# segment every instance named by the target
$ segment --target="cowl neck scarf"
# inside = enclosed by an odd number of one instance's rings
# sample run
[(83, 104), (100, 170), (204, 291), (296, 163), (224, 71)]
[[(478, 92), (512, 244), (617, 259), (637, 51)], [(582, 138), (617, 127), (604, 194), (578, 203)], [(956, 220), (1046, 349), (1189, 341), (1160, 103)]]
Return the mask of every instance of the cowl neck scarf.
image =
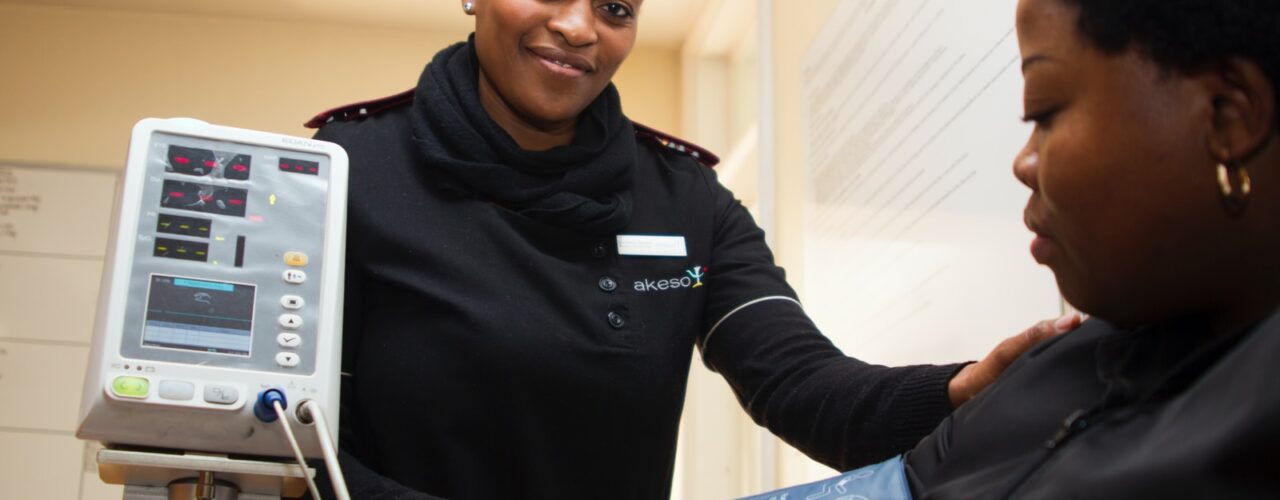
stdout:
[(489, 199), (523, 215), (556, 226), (595, 235), (614, 233), (626, 225), (632, 210), (631, 185), (637, 154), (632, 123), (622, 113), (617, 90), (611, 83), (579, 116), (572, 144), (541, 151), (525, 151), (488, 114), (480, 104), (478, 87), (479, 67), (472, 38), (438, 52), (425, 69), (415, 91), (412, 116), (414, 140), (426, 158), (426, 168), (446, 174), (441, 177), (445, 189)]

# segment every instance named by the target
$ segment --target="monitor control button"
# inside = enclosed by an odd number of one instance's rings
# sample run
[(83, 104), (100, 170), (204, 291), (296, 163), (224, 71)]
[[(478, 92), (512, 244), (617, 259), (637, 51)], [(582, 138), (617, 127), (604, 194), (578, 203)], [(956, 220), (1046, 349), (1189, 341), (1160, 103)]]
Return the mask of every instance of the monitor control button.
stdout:
[(203, 396), (205, 401), (212, 404), (229, 405), (235, 404), (239, 398), (239, 394), (236, 388), (231, 386), (211, 384), (205, 386)]
[(305, 282), (307, 278), (305, 271), (294, 269), (289, 269), (282, 272), (282, 277), (285, 282), (292, 284), (301, 284)]
[(281, 298), (281, 306), (290, 310), (298, 310), (305, 306), (305, 302), (302, 297), (295, 295), (286, 295)]
[(302, 267), (307, 266), (309, 259), (306, 253), (295, 251), (285, 252), (283, 259), (286, 264), (293, 267)]
[(188, 401), (193, 399), (195, 394), (195, 387), (193, 383), (184, 381), (168, 380), (160, 381), (158, 394), (163, 399), (178, 401)]
[(280, 333), (277, 337), (277, 341), (280, 346), (286, 348), (297, 348), (301, 346), (302, 342), (301, 336), (295, 333)]
[(301, 327), (303, 323), (301, 316), (294, 314), (281, 314), (278, 319), (279, 325), (283, 328), (295, 330)]
[(141, 399), (145, 399), (149, 393), (149, 380), (143, 377), (125, 376), (118, 376), (113, 381), (111, 387), (112, 391), (116, 396), (128, 398)]
[(291, 352), (281, 352), (276, 354), (275, 360), (280, 367), (291, 368), (298, 366), (301, 360), (300, 356), (298, 354)]

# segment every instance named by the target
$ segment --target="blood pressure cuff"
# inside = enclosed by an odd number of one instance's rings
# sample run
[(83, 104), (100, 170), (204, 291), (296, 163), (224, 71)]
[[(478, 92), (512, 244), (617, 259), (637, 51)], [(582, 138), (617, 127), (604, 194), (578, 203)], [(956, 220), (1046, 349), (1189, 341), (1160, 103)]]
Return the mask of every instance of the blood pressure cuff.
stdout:
[(902, 457), (898, 456), (881, 463), (853, 470), (832, 478), (748, 497), (740, 500), (911, 500), (912, 497), (907, 485)]

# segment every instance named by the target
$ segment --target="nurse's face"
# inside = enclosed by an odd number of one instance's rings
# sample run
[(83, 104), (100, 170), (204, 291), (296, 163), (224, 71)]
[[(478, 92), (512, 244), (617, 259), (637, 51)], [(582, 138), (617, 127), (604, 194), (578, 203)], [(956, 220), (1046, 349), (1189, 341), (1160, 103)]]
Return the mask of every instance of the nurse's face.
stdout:
[[(482, 100), (491, 113), (510, 113), (526, 124), (541, 129), (554, 129), (572, 126), (579, 114), (602, 92), (633, 47), (637, 32), (637, 15), (643, 0), (474, 0), (475, 45), (481, 68)], [(490, 102), (485, 102), (485, 91), (491, 91)], [(495, 105), (505, 109), (490, 109)]]
[(1077, 30), (1077, 9), (1058, 0), (1020, 0), (1017, 30), (1025, 74), (1024, 108), (1035, 129), (1014, 163), (1015, 176), (1032, 190), (1025, 212), (1026, 223), (1037, 235), (1030, 248), (1034, 259), (1052, 269), (1065, 299), (1082, 310), (1125, 325), (1163, 320), (1170, 314), (1209, 314), (1229, 299), (1222, 291), (1238, 287), (1236, 269), (1247, 256), (1233, 251), (1248, 247), (1224, 212), (1214, 180), (1218, 159), (1208, 145), (1215, 132), (1215, 95), (1212, 75), (1185, 75), (1163, 70), (1137, 49), (1111, 55), (1094, 48)]

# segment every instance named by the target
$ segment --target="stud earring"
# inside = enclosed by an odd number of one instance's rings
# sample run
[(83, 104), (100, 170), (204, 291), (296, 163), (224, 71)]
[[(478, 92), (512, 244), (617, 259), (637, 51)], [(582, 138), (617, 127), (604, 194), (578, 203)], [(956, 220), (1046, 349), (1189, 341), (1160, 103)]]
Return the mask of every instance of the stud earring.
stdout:
[(475, 7), (473, 2), (465, 2), (463, 5), (464, 12), (468, 15), (474, 15), (474, 7)]

